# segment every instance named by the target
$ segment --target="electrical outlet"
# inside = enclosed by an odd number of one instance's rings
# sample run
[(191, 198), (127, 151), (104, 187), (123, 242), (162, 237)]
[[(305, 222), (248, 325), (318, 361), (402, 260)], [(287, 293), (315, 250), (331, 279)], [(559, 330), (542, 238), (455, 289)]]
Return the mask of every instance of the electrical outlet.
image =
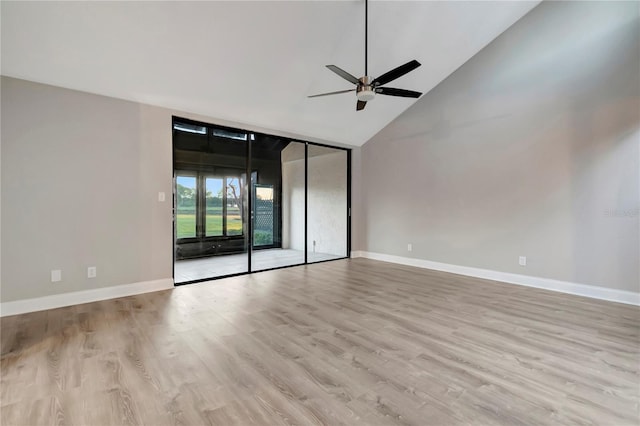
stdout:
[(88, 267), (87, 272), (87, 277), (90, 278), (95, 278), (97, 275), (97, 270), (95, 266), (91, 266), (93, 267)]
[(412, 245), (410, 242), (407, 246), (407, 249), (410, 253), (412, 250)]
[(159, 192), (158, 195), (158, 201), (160, 202), (164, 202), (166, 198), (164, 192)]
[(61, 270), (51, 270), (51, 282), (59, 282), (63, 279), (62, 278)]
[(519, 265), (522, 266), (526, 266), (527, 260), (526, 256), (519, 256)]

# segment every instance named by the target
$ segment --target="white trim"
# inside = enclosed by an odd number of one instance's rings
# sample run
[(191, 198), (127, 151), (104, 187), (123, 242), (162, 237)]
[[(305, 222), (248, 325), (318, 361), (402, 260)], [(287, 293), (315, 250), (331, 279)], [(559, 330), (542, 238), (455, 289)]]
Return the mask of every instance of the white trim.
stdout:
[(397, 256), (385, 254), (361, 251), (359, 257), (405, 265), (441, 271), (513, 284), (544, 289), (592, 298), (640, 306), (640, 293), (626, 291), (596, 286), (563, 281), (484, 269), (443, 263), (420, 259)]
[(172, 278), (155, 280), (87, 290), (64, 293), (29, 299), (25, 299), (0, 303), (0, 317), (57, 308), (74, 305), (128, 296), (157, 291), (170, 289), (174, 287), (174, 283)]
[(363, 257), (363, 252), (361, 251), (351, 251), (351, 253), (350, 257), (352, 258), (356, 258)]

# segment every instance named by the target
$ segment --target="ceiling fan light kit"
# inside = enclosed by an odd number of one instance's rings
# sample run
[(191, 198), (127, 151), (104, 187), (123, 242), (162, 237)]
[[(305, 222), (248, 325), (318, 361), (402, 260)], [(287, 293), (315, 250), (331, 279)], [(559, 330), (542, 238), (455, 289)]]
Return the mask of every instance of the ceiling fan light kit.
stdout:
[(374, 88), (371, 83), (371, 77), (367, 76), (363, 76), (359, 81), (358, 86), (356, 90), (356, 95), (359, 101), (367, 102), (375, 98), (375, 92)]
[(417, 60), (410, 61), (374, 79), (368, 75), (368, 0), (365, 0), (365, 75), (359, 79), (335, 65), (326, 65), (329, 69), (344, 79), (356, 85), (356, 89), (350, 89), (308, 96), (310, 98), (346, 93), (355, 91), (357, 99), (356, 111), (359, 111), (365, 108), (367, 102), (373, 100), (377, 94), (400, 97), (418, 98), (423, 94), (420, 92), (396, 88), (380, 87), (412, 71), (421, 65)]

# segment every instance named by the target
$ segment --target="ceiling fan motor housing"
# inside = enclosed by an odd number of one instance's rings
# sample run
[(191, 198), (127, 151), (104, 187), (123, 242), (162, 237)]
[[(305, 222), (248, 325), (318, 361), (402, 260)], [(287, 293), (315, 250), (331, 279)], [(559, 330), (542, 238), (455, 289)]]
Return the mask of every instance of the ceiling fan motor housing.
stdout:
[(360, 101), (366, 102), (374, 99), (375, 95), (375, 87), (370, 83), (374, 80), (369, 76), (365, 76), (359, 79), (360, 84), (358, 84), (356, 92), (357, 98)]

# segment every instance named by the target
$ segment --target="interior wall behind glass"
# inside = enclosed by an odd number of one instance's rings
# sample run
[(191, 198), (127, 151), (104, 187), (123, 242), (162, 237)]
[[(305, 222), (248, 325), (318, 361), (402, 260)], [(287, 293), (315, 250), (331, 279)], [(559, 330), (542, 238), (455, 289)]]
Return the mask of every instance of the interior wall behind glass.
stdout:
[(299, 251), (304, 254), (305, 212), (305, 144), (302, 143), (292, 142), (282, 151), (282, 181), (283, 185), (282, 192), (282, 248)]
[(309, 145), (308, 152), (308, 238), (307, 245), (309, 262), (320, 261), (338, 257), (347, 257), (347, 251), (347, 160), (348, 156), (347, 151), (312, 145)]

